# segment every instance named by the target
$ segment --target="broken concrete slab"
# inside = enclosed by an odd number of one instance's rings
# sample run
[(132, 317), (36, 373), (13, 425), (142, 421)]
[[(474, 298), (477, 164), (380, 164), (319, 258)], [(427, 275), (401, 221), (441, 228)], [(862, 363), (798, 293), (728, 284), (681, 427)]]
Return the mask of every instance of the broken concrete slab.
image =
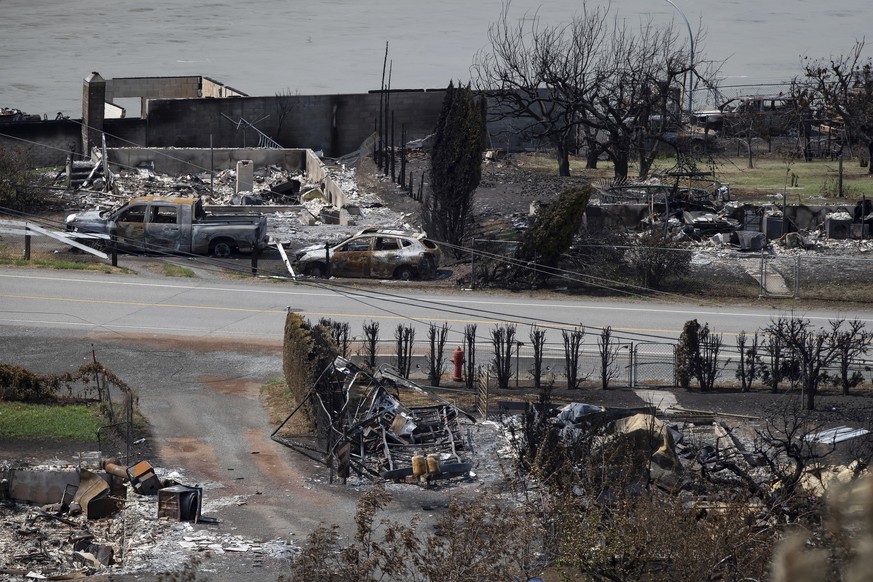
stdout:
[(353, 216), (344, 208), (339, 210), (339, 224), (343, 226), (353, 226), (357, 224)]
[(760, 251), (766, 244), (766, 238), (765, 233), (742, 230), (735, 232), (737, 237), (739, 246), (741, 251)]

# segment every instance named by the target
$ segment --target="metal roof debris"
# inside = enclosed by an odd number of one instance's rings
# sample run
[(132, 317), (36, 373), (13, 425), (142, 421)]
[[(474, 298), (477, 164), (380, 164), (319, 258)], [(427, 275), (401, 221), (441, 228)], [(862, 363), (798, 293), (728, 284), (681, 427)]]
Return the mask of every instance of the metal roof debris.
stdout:
[(809, 434), (804, 436), (804, 440), (821, 444), (835, 444), (863, 436), (871, 432), (861, 428), (853, 428), (846, 426), (839, 426), (833, 428)]
[[(307, 398), (327, 416), (317, 415), (316, 433), (321, 436), (314, 443), (277, 436), (282, 427), (299, 411), (299, 405), (273, 432), (270, 438), (335, 468), (339, 477), (345, 479), (352, 468), (361, 474), (399, 481), (429, 483), (435, 480), (466, 476), (473, 467), (465, 455), (470, 446), (458, 422), (459, 416), (475, 419), (452, 404), (406, 378), (389, 366), (382, 366), (375, 374), (371, 374), (344, 358), (338, 356), (320, 375), (326, 382), (312, 387)], [(411, 389), (434, 400), (433, 406), (408, 407), (387, 390), (389, 386)]]

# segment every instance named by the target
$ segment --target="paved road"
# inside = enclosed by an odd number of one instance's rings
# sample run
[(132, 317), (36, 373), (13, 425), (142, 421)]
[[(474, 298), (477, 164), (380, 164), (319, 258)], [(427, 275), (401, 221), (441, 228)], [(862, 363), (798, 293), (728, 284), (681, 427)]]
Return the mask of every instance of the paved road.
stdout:
[[(686, 321), (693, 318), (709, 323), (712, 329), (730, 336), (743, 330), (754, 331), (784, 312), (763, 306), (722, 307), (675, 302), (596, 300), (580, 300), (557, 295), (546, 297), (520, 294), (479, 294), (471, 292), (430, 292), (421, 287), (405, 288), (391, 281), (362, 289), (338, 281), (298, 284), (268, 280), (175, 279), (145, 275), (134, 276), (71, 272), (0, 269), (0, 326), (63, 329), (122, 334), (126, 333), (243, 339), (250, 338), (280, 341), (285, 311), (291, 309), (313, 320), (326, 317), (350, 322), (352, 335), (360, 335), (364, 321), (379, 321), (384, 339), (392, 336), (397, 323), (417, 325), (416, 338), (424, 339), (427, 322), (448, 323), (453, 334), (450, 343), (460, 339), (464, 324), (478, 323), (480, 340), (487, 341), (488, 331), (496, 322), (517, 322), (521, 338), (532, 324), (557, 328), (547, 335), (549, 342), (560, 342), (559, 328), (582, 324), (596, 329), (610, 324), (621, 336), (631, 339), (675, 339)], [(857, 317), (873, 325), (873, 310), (850, 312), (811, 310), (799, 312), (821, 326), (834, 317)]]

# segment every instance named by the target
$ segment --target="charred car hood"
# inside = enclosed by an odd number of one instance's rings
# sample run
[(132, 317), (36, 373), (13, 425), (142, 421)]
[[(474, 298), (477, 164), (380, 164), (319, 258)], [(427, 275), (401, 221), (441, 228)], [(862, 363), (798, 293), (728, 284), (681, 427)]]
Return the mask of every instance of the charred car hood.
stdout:
[(109, 210), (89, 210), (77, 213), (70, 214), (65, 220), (67, 230), (74, 230), (82, 232), (106, 232), (108, 225), (108, 220)]

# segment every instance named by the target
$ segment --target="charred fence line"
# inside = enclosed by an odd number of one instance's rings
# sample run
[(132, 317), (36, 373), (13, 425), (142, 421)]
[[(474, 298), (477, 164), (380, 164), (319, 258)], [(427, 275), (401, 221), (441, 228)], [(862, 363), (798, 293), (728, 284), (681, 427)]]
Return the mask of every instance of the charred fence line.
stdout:
[[(607, 363), (607, 388), (674, 388), (679, 386), (677, 352), (678, 342), (664, 341), (636, 341), (632, 338), (618, 336), (615, 340), (614, 354)], [(497, 379), (493, 369), (495, 357), (491, 343), (484, 339), (476, 342), (476, 376), (468, 383), (466, 366), (461, 369), (463, 376), (459, 381), (451, 364), (442, 371), (440, 387), (431, 385), (431, 371), (428, 365), (430, 354), (427, 340), (417, 340), (412, 347), (408, 379), (429, 386), (433, 389), (455, 392), (481, 413), (493, 406)], [(710, 364), (712, 368), (712, 387), (733, 389), (744, 387), (742, 364), (736, 334), (724, 334), (714, 328), (710, 334), (718, 336), (719, 348)], [(601, 389), (604, 362), (598, 341), (597, 328), (587, 328), (575, 362), (579, 390)], [(520, 329), (508, 355), (510, 375), (506, 388), (528, 390), (536, 384), (536, 349), (528, 343), (524, 328)], [(551, 389), (566, 387), (569, 372), (567, 348), (551, 331), (550, 339), (541, 346), (539, 382)], [(755, 389), (770, 389), (769, 379), (759, 371), (769, 367), (765, 346), (770, 337), (761, 328), (746, 330), (747, 335), (760, 334), (755, 357), (759, 372), (747, 387)], [(873, 360), (867, 360), (866, 352), (851, 358), (848, 373), (859, 377), (862, 384), (873, 382), (868, 372), (873, 368)], [(395, 341), (381, 340), (377, 349), (375, 368), (395, 365)], [(841, 372), (836, 361), (823, 369), (823, 380), (837, 385)], [(799, 386), (799, 377), (780, 371), (780, 390), (791, 390)], [(782, 355), (783, 367), (797, 359), (787, 349)], [(356, 343), (351, 350), (362, 363), (360, 346)], [(697, 389), (697, 379), (691, 382), (691, 389)]]
[[(616, 342), (617, 355), (612, 363), (614, 370), (610, 377), (610, 386), (641, 386), (670, 387), (675, 385), (675, 343), (633, 342), (622, 339)], [(466, 380), (451, 382), (452, 372), (450, 363), (443, 371), (443, 380), (439, 389), (456, 389), (477, 394), (479, 398), (488, 399), (482, 394), (484, 381), (494, 385), (493, 358), (493, 347), (488, 341), (479, 341), (477, 345), (477, 370), (472, 391), (465, 390)], [(515, 342), (510, 355), (511, 380), (509, 388), (519, 387), (519, 381), (527, 385), (533, 378), (533, 364), (535, 352), (526, 340), (526, 336), (518, 336), (525, 341)], [(542, 381), (561, 385), (567, 373), (565, 346), (559, 342), (546, 342), (543, 347), (542, 366)], [(600, 375), (601, 356), (592, 334), (579, 348), (578, 367), (579, 378), (583, 383), (587, 380), (593, 382)], [(412, 350), (409, 379), (427, 383), (430, 373), (427, 362), (429, 356), (427, 340), (416, 340)], [(394, 365), (397, 357), (393, 340), (383, 339), (378, 342), (375, 364), (376, 369), (384, 365)], [(356, 360), (364, 359), (363, 344), (354, 343), (351, 348)]]
[[(758, 251), (740, 251), (737, 246), (714, 241), (704, 242), (693, 248), (647, 247), (640, 245), (619, 245), (585, 244), (576, 246), (559, 267), (560, 275), (551, 277), (551, 284), (620, 292), (630, 290), (634, 292), (693, 292), (712, 289), (712, 281), (718, 281), (718, 294), (747, 298), (762, 297), (831, 300), (847, 300), (846, 288), (873, 286), (873, 258), (817, 253), (811, 243), (804, 243), (802, 237), (788, 237), (784, 242), (771, 241), (770, 245)], [(476, 238), (471, 241), (471, 273), (470, 288), (506, 286), (505, 273), (512, 273), (512, 285), (524, 285), (517, 275), (518, 260), (514, 257), (519, 242)], [(844, 252), (861, 252), (869, 247), (869, 241), (846, 241)], [(529, 263), (532, 272), (537, 266)], [(641, 249), (652, 252), (640, 253)]]

